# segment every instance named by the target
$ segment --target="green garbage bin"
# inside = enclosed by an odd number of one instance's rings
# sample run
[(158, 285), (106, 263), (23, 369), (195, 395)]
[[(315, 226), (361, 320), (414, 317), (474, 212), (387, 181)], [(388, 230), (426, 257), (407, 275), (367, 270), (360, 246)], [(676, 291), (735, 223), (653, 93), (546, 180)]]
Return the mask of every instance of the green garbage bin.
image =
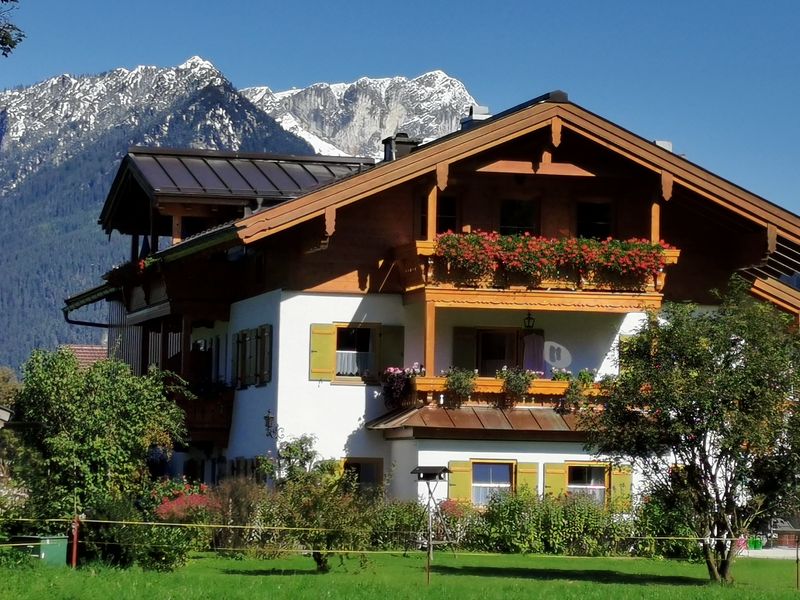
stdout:
[(16, 547), (42, 560), (48, 565), (63, 566), (67, 564), (67, 535), (53, 535), (51, 536), (17, 536), (11, 539), (11, 543), (17, 545)]

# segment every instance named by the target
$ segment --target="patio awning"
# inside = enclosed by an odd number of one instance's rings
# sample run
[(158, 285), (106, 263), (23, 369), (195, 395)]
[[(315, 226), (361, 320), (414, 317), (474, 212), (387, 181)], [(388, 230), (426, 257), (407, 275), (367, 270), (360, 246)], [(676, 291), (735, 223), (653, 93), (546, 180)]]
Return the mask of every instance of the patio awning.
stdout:
[(571, 413), (561, 414), (551, 407), (535, 406), (523, 406), (511, 408), (500, 408), (482, 405), (469, 405), (456, 408), (448, 408), (436, 405), (424, 406), (397, 410), (369, 422), (366, 427), (372, 430), (382, 430), (387, 439), (431, 438), (452, 439), (494, 439), (583, 441), (586, 434), (579, 429), (575, 415)]

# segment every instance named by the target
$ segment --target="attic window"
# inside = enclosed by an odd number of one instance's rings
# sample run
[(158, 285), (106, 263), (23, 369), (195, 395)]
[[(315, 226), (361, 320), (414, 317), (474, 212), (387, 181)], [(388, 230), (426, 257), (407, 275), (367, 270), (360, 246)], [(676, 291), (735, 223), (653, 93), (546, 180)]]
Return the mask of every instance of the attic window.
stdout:
[(508, 199), (502, 201), (500, 209), (500, 224), (499, 231), (501, 235), (508, 235), (528, 233), (534, 235), (539, 234), (538, 219), (538, 203), (530, 200)]
[(576, 236), (585, 238), (604, 239), (612, 235), (612, 207), (610, 202), (578, 202), (576, 209)]

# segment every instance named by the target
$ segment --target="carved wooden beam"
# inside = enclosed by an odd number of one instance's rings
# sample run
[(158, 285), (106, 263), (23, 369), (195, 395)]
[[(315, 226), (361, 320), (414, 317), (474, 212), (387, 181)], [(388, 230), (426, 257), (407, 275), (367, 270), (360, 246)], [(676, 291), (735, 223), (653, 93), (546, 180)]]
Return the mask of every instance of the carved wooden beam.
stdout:
[(324, 217), (325, 221), (325, 236), (330, 237), (334, 234), (335, 230), (336, 220), (336, 211), (335, 207), (330, 206), (325, 209)]
[(449, 164), (445, 162), (436, 164), (436, 184), (439, 190), (440, 191), (444, 191), (448, 185), (449, 169)]
[(526, 174), (531, 175), (535, 174), (534, 166), (532, 162), (528, 161), (502, 160), (498, 160), (477, 169), (478, 172), (489, 173), (522, 174)]
[(775, 225), (770, 222), (767, 226), (767, 253), (771, 254), (775, 252), (777, 248), (777, 229)]
[(551, 135), (552, 145), (557, 148), (561, 144), (562, 122), (559, 117), (553, 117), (551, 120)]
[(172, 244), (174, 245), (182, 241), (182, 216), (178, 215), (172, 215)]
[(438, 185), (432, 185), (427, 196), (427, 213), (426, 236), (428, 240), (434, 240), (436, 233), (436, 229), (438, 209), (438, 194), (439, 190)]
[(658, 199), (654, 199), (651, 204), (651, 243), (656, 244), (660, 241), (660, 221), (661, 207)]
[(672, 174), (666, 171), (661, 171), (661, 192), (662, 198), (666, 201), (670, 200), (673, 192), (673, 188), (674, 178)]

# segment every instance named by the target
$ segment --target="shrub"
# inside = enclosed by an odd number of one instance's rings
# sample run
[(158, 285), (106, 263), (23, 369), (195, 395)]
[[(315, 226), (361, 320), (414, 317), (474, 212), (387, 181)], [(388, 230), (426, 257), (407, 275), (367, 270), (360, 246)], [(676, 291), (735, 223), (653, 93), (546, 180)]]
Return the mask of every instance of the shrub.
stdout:
[(270, 495), (265, 485), (248, 478), (236, 477), (223, 480), (211, 493), (213, 500), (212, 520), (216, 523), (224, 525), (234, 525), (238, 528), (222, 528), (215, 533), (213, 543), (218, 552), (231, 555), (240, 555), (246, 552), (255, 551), (261, 544), (260, 528), (264, 525), (260, 508)]
[(370, 546), (374, 549), (388, 550), (397, 549), (408, 550), (414, 547), (419, 541), (419, 534), (427, 527), (427, 517), (425, 506), (416, 501), (402, 501), (390, 500), (378, 502), (374, 509), (371, 527), (371, 535)]

